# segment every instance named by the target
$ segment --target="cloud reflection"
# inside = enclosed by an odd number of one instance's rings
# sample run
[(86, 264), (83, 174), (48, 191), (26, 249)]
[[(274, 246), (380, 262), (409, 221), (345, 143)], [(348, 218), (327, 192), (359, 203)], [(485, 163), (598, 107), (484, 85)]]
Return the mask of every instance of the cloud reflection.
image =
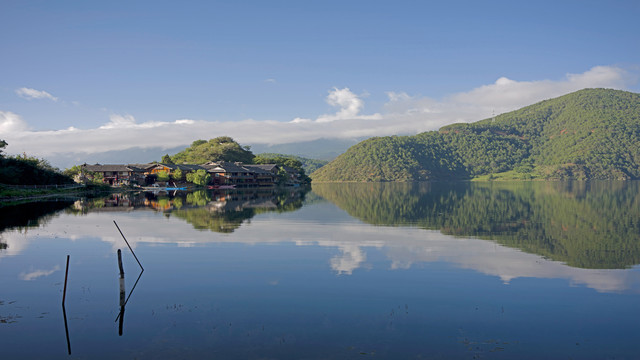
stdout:
[(19, 274), (19, 278), (22, 280), (27, 281), (31, 281), (41, 277), (45, 277), (50, 275), (60, 270), (60, 266), (59, 265), (55, 265), (52, 269), (48, 270), (35, 270), (27, 273), (23, 272)]
[(335, 256), (330, 259), (331, 268), (339, 274), (344, 274), (351, 275), (353, 271), (359, 268), (366, 260), (366, 253), (357, 245), (350, 244), (348, 245), (342, 245), (338, 246), (339, 250), (342, 252), (342, 256)]

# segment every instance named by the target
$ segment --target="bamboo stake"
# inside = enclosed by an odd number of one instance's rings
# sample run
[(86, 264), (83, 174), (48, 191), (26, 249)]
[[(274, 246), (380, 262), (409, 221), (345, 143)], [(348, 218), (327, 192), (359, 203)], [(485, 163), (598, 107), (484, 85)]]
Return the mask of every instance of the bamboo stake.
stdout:
[(132, 248), (128, 242), (126, 238), (120, 229), (115, 220), (113, 222), (123, 238), (133, 255), (135, 259), (138, 263), (141, 269), (144, 271), (144, 269), (136, 255)]

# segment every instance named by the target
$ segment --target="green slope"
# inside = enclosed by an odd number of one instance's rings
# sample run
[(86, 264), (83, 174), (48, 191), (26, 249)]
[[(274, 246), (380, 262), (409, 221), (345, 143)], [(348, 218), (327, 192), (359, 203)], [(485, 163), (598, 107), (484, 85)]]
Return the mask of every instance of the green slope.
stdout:
[(254, 155), (248, 148), (243, 147), (231, 138), (226, 136), (221, 136), (208, 141), (202, 140), (195, 141), (188, 147), (182, 151), (170, 157), (172, 162), (179, 164), (203, 164), (212, 161), (222, 161), (252, 163)]
[(640, 179), (640, 94), (608, 89), (586, 89), (560, 97), (548, 100), (489, 119), (469, 124), (455, 124), (444, 127), (437, 131), (426, 132), (413, 136), (372, 138), (359, 143), (337, 158), (311, 175), (313, 181), (406, 181), (468, 179), (478, 176), (515, 170), (526, 178), (565, 179)]

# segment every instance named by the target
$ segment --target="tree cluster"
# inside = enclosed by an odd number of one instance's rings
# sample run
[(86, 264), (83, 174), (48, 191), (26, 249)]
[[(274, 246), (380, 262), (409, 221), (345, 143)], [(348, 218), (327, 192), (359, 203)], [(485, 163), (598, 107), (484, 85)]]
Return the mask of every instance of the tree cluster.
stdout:
[(1, 183), (12, 185), (38, 185), (61, 184), (73, 183), (72, 179), (60, 172), (60, 170), (52, 166), (47, 160), (29, 156), (25, 154), (17, 156), (4, 156), (1, 151), (7, 144), (5, 140), (0, 140), (0, 184)]

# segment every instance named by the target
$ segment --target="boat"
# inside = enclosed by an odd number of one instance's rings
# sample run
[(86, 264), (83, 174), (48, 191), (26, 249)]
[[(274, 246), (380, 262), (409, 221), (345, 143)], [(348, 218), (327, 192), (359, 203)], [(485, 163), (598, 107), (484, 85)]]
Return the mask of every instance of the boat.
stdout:
[(152, 184), (151, 186), (143, 187), (141, 188), (147, 191), (166, 191), (167, 189), (166, 187), (162, 187), (156, 184)]
[(163, 188), (168, 191), (179, 190), (187, 190), (187, 187), (165, 187), (167, 188)]

